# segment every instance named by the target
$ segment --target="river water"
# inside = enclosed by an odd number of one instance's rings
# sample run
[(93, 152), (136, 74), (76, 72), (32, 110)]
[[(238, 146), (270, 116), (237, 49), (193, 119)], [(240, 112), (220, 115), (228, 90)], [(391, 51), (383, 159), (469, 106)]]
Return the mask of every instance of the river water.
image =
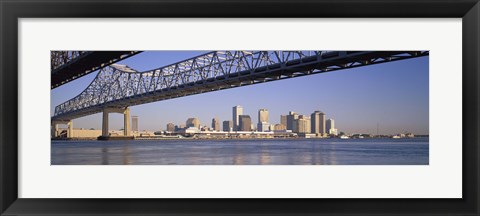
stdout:
[(153, 165), (429, 165), (429, 143), (428, 138), (398, 139), (388, 139), (383, 139), (275, 139), (253, 140), (136, 140), (114, 141), (52, 141), (51, 150), (51, 165), (142, 165), (146, 164)]

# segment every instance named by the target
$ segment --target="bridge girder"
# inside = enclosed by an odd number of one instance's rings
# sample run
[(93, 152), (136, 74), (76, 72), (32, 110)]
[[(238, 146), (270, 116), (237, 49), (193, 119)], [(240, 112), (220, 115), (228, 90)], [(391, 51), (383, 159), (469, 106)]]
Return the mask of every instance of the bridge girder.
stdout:
[(114, 64), (101, 70), (93, 81), (84, 91), (74, 98), (57, 106), (55, 110), (55, 116), (51, 119), (72, 119), (100, 112), (106, 107), (122, 108), (147, 103), (195, 94), (278, 80), (363, 66), (388, 62), (429, 55), (429, 51), (213, 51), (186, 60), (145, 72), (139, 72), (127, 66)]

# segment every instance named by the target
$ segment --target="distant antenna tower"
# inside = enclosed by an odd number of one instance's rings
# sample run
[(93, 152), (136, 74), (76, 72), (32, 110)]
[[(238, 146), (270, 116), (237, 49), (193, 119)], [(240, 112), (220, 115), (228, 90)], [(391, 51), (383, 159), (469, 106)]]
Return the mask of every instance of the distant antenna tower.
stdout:
[(377, 138), (379, 135), (379, 123), (377, 121)]

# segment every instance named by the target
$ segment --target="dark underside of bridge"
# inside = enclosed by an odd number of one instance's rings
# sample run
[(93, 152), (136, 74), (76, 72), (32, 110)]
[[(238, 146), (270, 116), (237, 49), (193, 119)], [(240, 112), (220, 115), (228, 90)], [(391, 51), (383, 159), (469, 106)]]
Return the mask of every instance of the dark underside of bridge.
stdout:
[(64, 84), (74, 80), (97, 70), (134, 55), (140, 53), (136, 51), (93, 51), (86, 54), (80, 57), (76, 58), (70, 62), (57, 68), (52, 70), (51, 75), (51, 89), (58, 87)]
[[(399, 51), (398, 54), (402, 54), (409, 53), (409, 54), (389, 59), (384, 57), (391, 56), (396, 53), (391, 51), (381, 52), (376, 52), (352, 52), (346, 56), (329, 58), (314, 64), (309, 63), (317, 60), (316, 57), (308, 58), (304, 58), (301, 62), (296, 60), (287, 62), (284, 64), (276, 64), (257, 68), (253, 70), (244, 71), (216, 77), (162, 89), (159, 90), (111, 101), (94, 106), (59, 115), (54, 117), (56, 119), (73, 119), (97, 113), (102, 112), (104, 107), (111, 107), (122, 108), (142, 104), (186, 96), (242, 86), (308, 75), (328, 72), (351, 68), (401, 60), (429, 55), (428, 53)], [(381, 61), (372, 61), (372, 59), (380, 59), (384, 59)]]

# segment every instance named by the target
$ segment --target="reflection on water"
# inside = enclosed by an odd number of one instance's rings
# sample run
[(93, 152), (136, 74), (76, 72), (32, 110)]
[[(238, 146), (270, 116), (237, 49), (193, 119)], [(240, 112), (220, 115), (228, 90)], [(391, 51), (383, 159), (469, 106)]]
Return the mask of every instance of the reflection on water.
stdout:
[(144, 164), (161, 165), (405, 165), (409, 164), (416, 165), (427, 165), (429, 161), (429, 143), (428, 138), (416, 138), (412, 139), (363, 139), (351, 140), (329, 139), (289, 139), (281, 140), (277, 139), (265, 140), (150, 140), (100, 141), (52, 141), (51, 156), (52, 165), (68, 165), (72, 164), (81, 165), (127, 165), (131, 164), (136, 165)]

